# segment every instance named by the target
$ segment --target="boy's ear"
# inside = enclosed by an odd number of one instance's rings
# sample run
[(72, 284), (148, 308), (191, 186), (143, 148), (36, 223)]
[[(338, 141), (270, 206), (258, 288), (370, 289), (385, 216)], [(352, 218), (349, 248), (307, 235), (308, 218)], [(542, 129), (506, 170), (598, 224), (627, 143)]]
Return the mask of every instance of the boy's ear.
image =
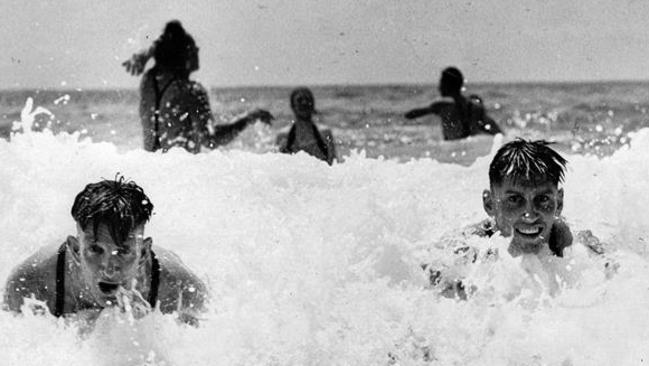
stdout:
[(563, 188), (561, 188), (558, 190), (557, 199), (557, 210), (556, 214), (557, 216), (561, 214), (563, 207), (563, 199), (564, 193)]
[(71, 257), (77, 264), (80, 263), (80, 244), (77, 238), (71, 235), (67, 237), (66, 242), (67, 250), (71, 255)]
[(483, 207), (486, 213), (491, 217), (497, 216), (495, 214), (495, 204), (492, 193), (490, 190), (485, 189), (483, 192), (482, 196), (483, 200)]
[(152, 244), (152, 237), (148, 237), (143, 240), (140, 259), (140, 264), (143, 264), (148, 259)]

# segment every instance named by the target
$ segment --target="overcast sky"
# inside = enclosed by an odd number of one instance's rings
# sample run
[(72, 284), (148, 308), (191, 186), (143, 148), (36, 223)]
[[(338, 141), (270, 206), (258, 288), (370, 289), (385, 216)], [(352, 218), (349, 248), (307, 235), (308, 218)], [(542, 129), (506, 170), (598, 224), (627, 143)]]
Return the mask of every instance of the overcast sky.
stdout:
[(493, 81), (649, 80), (649, 0), (367, 0), (363, 1), (343, 0), (151, 0), (39, 0), (17, 1), (1, 0), (2, 4), (0, 50), (0, 88), (37, 87), (89, 88), (98, 87), (136, 87), (139, 81), (124, 72), (119, 64), (134, 52), (147, 46), (159, 35), (166, 21), (179, 18), (200, 46), (201, 69), (192, 76), (207, 86), (261, 85), (397, 83), (435, 83), (443, 66), (458, 65), (470, 82)]

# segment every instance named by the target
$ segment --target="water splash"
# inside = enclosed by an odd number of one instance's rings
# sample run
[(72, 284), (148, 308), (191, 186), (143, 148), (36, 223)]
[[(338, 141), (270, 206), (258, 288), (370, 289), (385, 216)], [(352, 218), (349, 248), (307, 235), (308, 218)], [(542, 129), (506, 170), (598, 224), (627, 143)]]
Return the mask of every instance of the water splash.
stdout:
[[(176, 325), (174, 317), (155, 313), (132, 323), (121, 314), (107, 312), (87, 338), (80, 339), (76, 327), (48, 317), (0, 313), (2, 358), (9, 364), (94, 365), (153, 363), (177, 365), (238, 364), (334, 365), (339, 364), (603, 364), (633, 365), (648, 357), (649, 253), (646, 248), (647, 215), (638, 214), (649, 208), (649, 197), (645, 193), (649, 175), (649, 130), (640, 130), (629, 144), (603, 160), (590, 156), (568, 155), (569, 169), (565, 184), (564, 213), (574, 230), (590, 229), (606, 243), (619, 266), (618, 273), (607, 279), (604, 264), (577, 245), (571, 256), (550, 266), (528, 259), (485, 262), (464, 272), (479, 289), (468, 302), (439, 297), (427, 287), (418, 251), (433, 246), (447, 231), (484, 219), (480, 193), (488, 184), (489, 155), (466, 167), (421, 158), (405, 162), (367, 158), (363, 152), (350, 155), (345, 162), (330, 167), (306, 155), (257, 154), (241, 151), (214, 151), (194, 156), (178, 149), (165, 154), (151, 154), (138, 149), (120, 153), (113, 144), (79, 141), (76, 135), (33, 132), (29, 137), (18, 134), (10, 141), (0, 141), (0, 206), (4, 211), (0, 218), (0, 278), (6, 278), (12, 267), (44, 244), (56, 245), (76, 229), (68, 213), (73, 199), (85, 184), (119, 172), (141, 184), (156, 207), (147, 231), (156, 245), (172, 249), (209, 284), (211, 295), (210, 309), (198, 329)], [(477, 247), (500, 247), (505, 239), (496, 237), (492, 239), (475, 238)], [(502, 141), (497, 137), (491, 155)], [(453, 259), (440, 251), (442, 258)]]
[(22, 110), (20, 114), (21, 120), (19, 121), (14, 121), (12, 127), (12, 132), (21, 131), (25, 134), (30, 134), (32, 130), (36, 116), (43, 114), (47, 115), (51, 118), (54, 118), (54, 114), (48, 110), (40, 106), (33, 108), (33, 99), (30, 97), (28, 97)]

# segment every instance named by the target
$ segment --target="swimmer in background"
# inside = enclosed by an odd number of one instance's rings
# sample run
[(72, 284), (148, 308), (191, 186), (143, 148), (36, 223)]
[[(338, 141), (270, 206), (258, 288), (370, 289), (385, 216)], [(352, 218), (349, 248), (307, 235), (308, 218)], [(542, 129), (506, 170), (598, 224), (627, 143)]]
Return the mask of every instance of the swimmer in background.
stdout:
[[(134, 317), (138, 319), (157, 307), (164, 314), (176, 312), (179, 321), (197, 326), (207, 296), (206, 285), (183, 264), (178, 256), (171, 251), (152, 245), (152, 238), (144, 236), (145, 225), (151, 216), (153, 205), (139, 185), (122, 177), (89, 184), (76, 196), (71, 212), (76, 224), (77, 231), (75, 236), (70, 236), (61, 244), (45, 246), (25, 260), (13, 270), (7, 281), (4, 296), (4, 306), (7, 311), (20, 312), (26, 308), (37, 313), (47, 311), (56, 317), (67, 317), (86, 320), (91, 325), (103, 309), (115, 307), (123, 311), (131, 310)], [(35, 304), (35, 300), (45, 303), (46, 309), (41, 305)]]
[(200, 152), (201, 147), (212, 148), (227, 144), (249, 125), (259, 120), (269, 125), (273, 117), (268, 111), (257, 109), (229, 124), (216, 124), (209, 103), (209, 96), (203, 85), (189, 79), (189, 75), (199, 68), (198, 48), (193, 39), (184, 29), (179, 21), (171, 21), (166, 24), (163, 33), (148, 50), (133, 55), (131, 59), (123, 63), (127, 71), (133, 75), (142, 73), (148, 60), (153, 57), (156, 64), (143, 75), (140, 87), (141, 100), (139, 109), (144, 138), (144, 149), (148, 151), (167, 150), (175, 146), (180, 146), (193, 153)]
[(331, 165), (336, 158), (336, 153), (333, 135), (329, 129), (323, 129), (321, 132), (313, 121), (312, 116), (316, 113), (313, 93), (307, 88), (303, 87), (293, 90), (290, 96), (291, 107), (295, 116), (293, 123), (288, 133), (279, 134), (277, 138), (277, 143), (280, 147), (280, 152), (292, 154), (303, 151)]
[[(483, 208), (490, 218), (462, 230), (459, 240), (455, 240), (454, 255), (463, 257), (465, 264), (477, 261), (478, 257), (493, 258), (499, 255), (491, 250), (483, 251), (462, 244), (469, 236), (490, 237), (497, 233), (511, 239), (508, 249), (510, 256), (516, 257), (526, 254), (532, 254), (540, 258), (563, 257), (565, 249), (572, 245), (574, 236), (562, 216), (564, 190), (558, 186), (564, 179), (566, 160), (549, 146), (548, 142), (541, 140), (531, 142), (520, 138), (502, 146), (497, 152), (490, 165), (489, 172), (490, 188), (483, 191)], [(444, 278), (444, 270), (426, 263), (423, 268), (428, 274), (431, 285), (439, 288), (444, 296), (466, 298), (466, 293), (461, 280)], [(604, 246), (589, 230), (577, 233), (578, 239), (594, 253), (600, 255), (604, 253)], [(615, 270), (615, 266), (605, 263), (606, 270)]]
[(438, 101), (425, 108), (413, 109), (405, 114), (405, 118), (409, 119), (413, 119), (430, 114), (434, 114), (441, 117), (442, 129), (444, 140), (453, 140), (465, 138), (472, 135), (483, 134), (489, 134), (494, 135), (502, 132), (498, 125), (486, 114), (482, 100), (479, 96), (473, 95), (468, 99), (462, 95), (462, 89), (464, 82), (463, 76), (457, 68), (453, 67), (447, 67), (442, 73), (439, 84), (439, 91), (442, 97), (450, 97), (454, 101)]

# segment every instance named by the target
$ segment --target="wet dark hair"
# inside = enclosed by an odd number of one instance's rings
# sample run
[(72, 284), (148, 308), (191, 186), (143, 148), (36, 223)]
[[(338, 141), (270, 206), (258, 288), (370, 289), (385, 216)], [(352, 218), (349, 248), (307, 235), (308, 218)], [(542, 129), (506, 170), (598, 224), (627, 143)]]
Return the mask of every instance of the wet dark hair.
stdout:
[(464, 83), (464, 78), (460, 70), (455, 67), (448, 67), (442, 71), (441, 81), (440, 82), (447, 86), (450, 91), (460, 91)]
[(93, 234), (96, 238), (98, 228), (101, 223), (107, 225), (112, 238), (119, 246), (127, 239), (128, 235), (135, 227), (148, 221), (151, 215), (153, 205), (140, 187), (135, 182), (126, 180), (118, 175), (114, 180), (105, 180), (95, 183), (88, 184), (76, 197), (71, 210), (72, 217), (81, 227), (83, 231), (91, 224), (93, 229)]
[(309, 88), (305, 87), (300, 87), (295, 89), (291, 92), (290, 99), (291, 108), (295, 109), (296, 99), (299, 96), (303, 96), (307, 98), (311, 106), (313, 111), (315, 111), (315, 101), (314, 96), (312, 92)]
[(497, 152), (490, 165), (489, 172), (490, 185), (501, 185), (505, 179), (510, 179), (514, 182), (526, 185), (535, 185), (547, 182), (557, 185), (564, 180), (564, 172), (567, 161), (555, 151), (549, 147), (551, 143), (544, 140), (530, 141), (519, 138), (502, 146)]
[(157, 65), (177, 73), (187, 73), (185, 64), (192, 52), (196, 52), (196, 46), (193, 37), (186, 32), (179, 20), (172, 20), (166, 24), (163, 33), (156, 42), (154, 50), (154, 58)]

